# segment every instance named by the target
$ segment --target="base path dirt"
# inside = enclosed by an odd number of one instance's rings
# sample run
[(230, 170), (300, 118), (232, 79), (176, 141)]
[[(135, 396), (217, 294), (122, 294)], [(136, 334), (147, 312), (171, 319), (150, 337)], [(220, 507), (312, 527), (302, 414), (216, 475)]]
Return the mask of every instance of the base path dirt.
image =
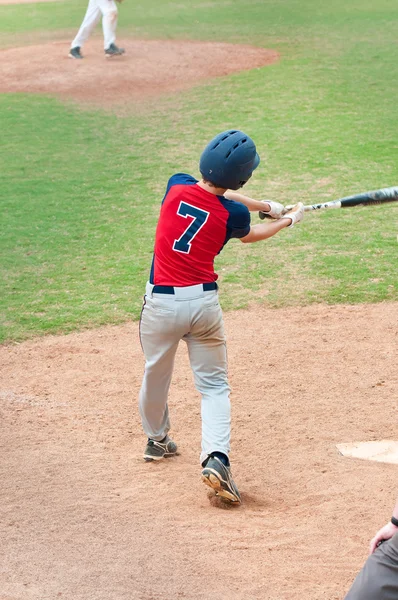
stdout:
[(213, 42), (178, 41), (166, 40), (160, 41), (120, 39), (117, 44), (126, 48), (126, 54), (120, 57), (105, 58), (102, 40), (92, 39), (82, 50), (84, 60), (76, 60), (68, 57), (70, 41), (7, 49), (0, 51), (0, 93), (15, 92), (48, 94), (85, 103), (102, 106), (126, 105), (130, 102), (184, 90), (210, 79), (271, 64), (279, 58), (276, 51), (255, 47)]
[(301, 309), (271, 310), (260, 308), (225, 314), (233, 411), (232, 463), (234, 476), (242, 494), (243, 506), (230, 508), (215, 501), (200, 479), (200, 400), (194, 388), (184, 343), (179, 348), (170, 396), (172, 434), (179, 445), (180, 455), (158, 463), (145, 463), (141, 457), (145, 444), (136, 404), (144, 365), (136, 322), (123, 325), (0, 347), (0, 509), (0, 600), (211, 600), (341, 600), (366, 556), (368, 539), (389, 517), (397, 492), (396, 465), (342, 457), (335, 444), (380, 439), (396, 439), (398, 374), (396, 369), (398, 303), (358, 306), (314, 306)]

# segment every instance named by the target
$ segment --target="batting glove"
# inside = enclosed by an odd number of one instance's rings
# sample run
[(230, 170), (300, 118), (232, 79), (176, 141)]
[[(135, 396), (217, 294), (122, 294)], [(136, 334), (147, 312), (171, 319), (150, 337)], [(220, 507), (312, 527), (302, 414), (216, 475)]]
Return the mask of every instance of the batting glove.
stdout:
[(283, 214), (285, 207), (281, 204), (280, 203), (268, 200), (262, 201), (270, 206), (270, 210), (266, 211), (260, 211), (263, 213), (264, 217), (276, 219), (280, 219)]
[(299, 202), (296, 206), (294, 206), (291, 210), (281, 217), (283, 219), (291, 219), (291, 224), (287, 227), (292, 227), (297, 223), (298, 223), (303, 219), (304, 215), (304, 207), (303, 203)]

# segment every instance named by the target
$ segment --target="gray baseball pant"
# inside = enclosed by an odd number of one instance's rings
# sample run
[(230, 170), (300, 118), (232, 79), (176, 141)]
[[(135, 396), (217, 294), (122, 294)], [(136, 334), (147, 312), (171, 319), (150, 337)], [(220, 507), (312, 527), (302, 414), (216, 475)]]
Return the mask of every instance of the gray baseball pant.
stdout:
[(166, 436), (170, 428), (169, 412), (167, 402), (174, 364), (175, 356), (180, 340), (184, 340), (187, 344), (190, 363), (194, 376), (195, 385), (201, 396), (202, 438), (202, 451), (200, 457), (201, 464), (211, 452), (219, 451), (229, 456), (230, 446), (230, 389), (227, 377), (227, 364), (226, 343), (221, 309), (216, 290), (204, 291), (202, 285), (174, 288), (175, 294), (163, 294), (153, 293), (153, 285), (148, 283), (140, 323), (140, 338), (146, 361), (144, 375), (139, 398), (139, 407), (144, 431), (149, 438), (159, 441)]
[(345, 598), (345, 600), (398, 600), (398, 532), (391, 539), (382, 543), (366, 561), (362, 569), (357, 576), (351, 588)]

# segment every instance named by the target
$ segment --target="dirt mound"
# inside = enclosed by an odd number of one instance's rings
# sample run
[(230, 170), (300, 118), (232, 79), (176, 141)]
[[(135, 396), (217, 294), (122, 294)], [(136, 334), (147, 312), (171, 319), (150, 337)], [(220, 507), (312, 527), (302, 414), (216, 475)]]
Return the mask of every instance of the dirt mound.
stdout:
[(238, 600), (341, 600), (366, 556), (368, 539), (389, 517), (396, 492), (396, 466), (342, 457), (334, 446), (339, 442), (396, 438), (397, 356), (397, 303), (361, 306), (316, 306), (299, 309), (238, 311), (225, 316), (233, 410), (232, 464), (234, 477), (242, 493), (243, 505), (228, 510), (209, 495), (200, 478), (200, 401), (194, 388), (184, 343), (179, 350), (170, 396), (172, 434), (180, 446), (180, 455), (157, 464), (146, 464), (141, 457), (145, 442), (138, 415), (137, 400), (144, 364), (136, 323), (0, 347), (0, 505), (3, 513), (0, 522), (0, 597), (15, 600), (152, 600), (208, 600), (213, 597)]
[(187, 89), (205, 80), (270, 64), (278, 59), (278, 52), (260, 48), (222, 43), (185, 41), (170, 41), (118, 40), (119, 45), (126, 48), (126, 53), (123, 57), (105, 58), (101, 39), (89, 40), (83, 50), (84, 60), (74, 60), (67, 57), (71, 41), (7, 49), (0, 52), (0, 93), (15, 92), (24, 92), (48, 94), (101, 106), (122, 105), (134, 101)]
[(9, 5), (22, 4), (39, 3), (48, 2), (52, 2), (61, 1), (59, 0), (0, 0), (0, 5)]

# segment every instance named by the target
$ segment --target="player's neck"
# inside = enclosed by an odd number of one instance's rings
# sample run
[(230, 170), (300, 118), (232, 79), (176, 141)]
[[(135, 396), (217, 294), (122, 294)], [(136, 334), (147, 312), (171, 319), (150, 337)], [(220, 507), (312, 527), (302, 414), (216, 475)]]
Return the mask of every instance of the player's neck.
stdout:
[(223, 196), (226, 191), (226, 188), (222, 188), (216, 187), (213, 185), (203, 180), (201, 180), (196, 184), (200, 187), (205, 190), (214, 195)]

